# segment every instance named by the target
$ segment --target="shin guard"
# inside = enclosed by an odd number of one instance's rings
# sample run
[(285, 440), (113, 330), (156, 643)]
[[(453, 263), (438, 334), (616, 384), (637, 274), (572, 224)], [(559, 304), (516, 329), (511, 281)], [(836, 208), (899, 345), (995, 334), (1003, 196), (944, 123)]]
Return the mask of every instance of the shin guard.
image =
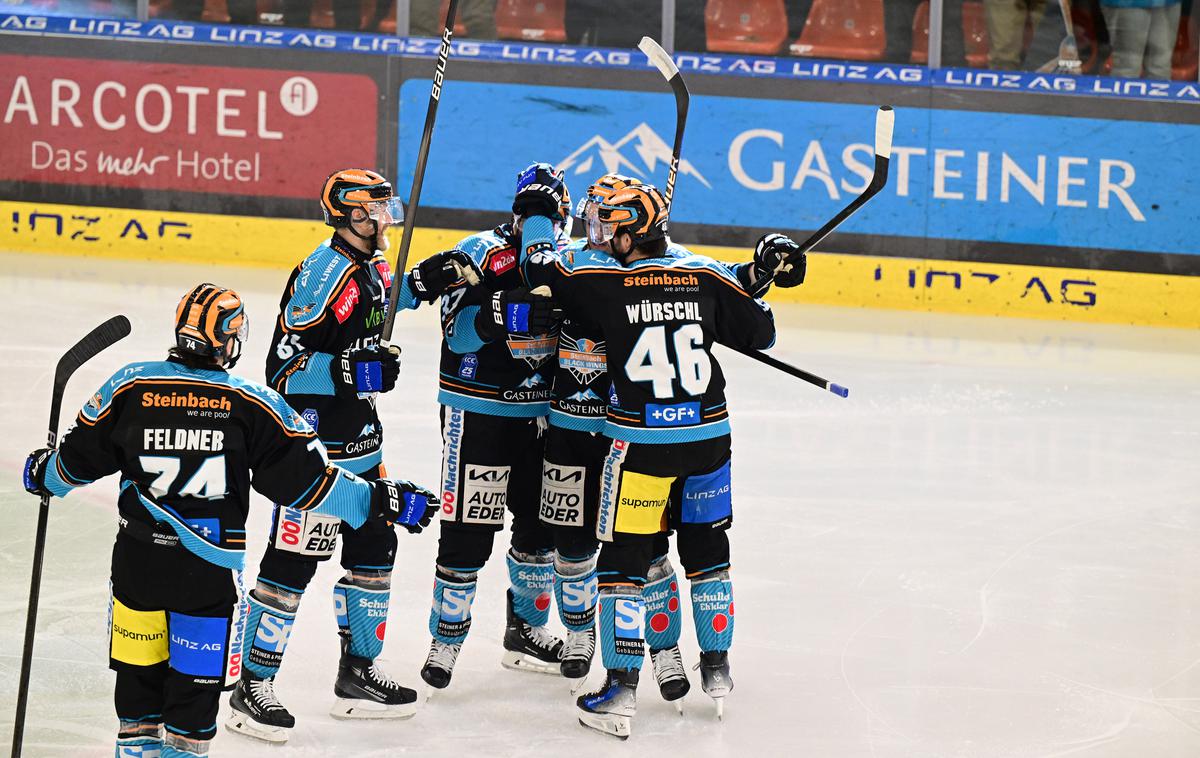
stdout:
[(652, 653), (678, 645), (681, 633), (680, 599), (677, 576), (668, 558), (664, 556), (652, 563), (648, 575), (648, 580), (643, 590), (646, 620), (646, 641)]
[(608, 669), (641, 669), (644, 656), (644, 606), (640, 588), (629, 584), (613, 588), (608, 586), (600, 592), (598, 600), (599, 614), (599, 639), (603, 665)]
[(351, 655), (370, 660), (377, 658), (383, 650), (390, 597), (390, 571), (347, 570), (347, 574), (334, 585), (334, 603), (339, 632), (349, 638), (348, 651)]
[(515, 554), (511, 549), (506, 555), (511, 585), (514, 611), (518, 618), (533, 627), (543, 626), (548, 622), (551, 602), (551, 593), (554, 588), (554, 565), (553, 553), (541, 554)]
[(732, 595), (732, 586), (728, 571), (722, 571), (703, 575), (692, 580), (691, 593), (693, 616), (699, 646), (702, 652), (727, 651), (731, 646), (734, 628), (734, 607)]
[(556, 556), (555, 563), (554, 587), (561, 622), (567, 630), (575, 632), (584, 631), (594, 626), (598, 591), (596, 572), (596, 559), (594, 555), (583, 561), (568, 561)]
[(463, 644), (471, 625), (471, 608), (476, 592), (476, 572), (467, 573), (450, 571), (439, 567), (436, 574), (429, 625), (429, 632), (435, 640), (447, 644)]
[(258, 678), (273, 678), (279, 671), (294, 622), (301, 594), (287, 591), (271, 585), (265, 585), (260, 581), (247, 596), (247, 618), (246, 629), (242, 642), (243, 661), (246, 668)]

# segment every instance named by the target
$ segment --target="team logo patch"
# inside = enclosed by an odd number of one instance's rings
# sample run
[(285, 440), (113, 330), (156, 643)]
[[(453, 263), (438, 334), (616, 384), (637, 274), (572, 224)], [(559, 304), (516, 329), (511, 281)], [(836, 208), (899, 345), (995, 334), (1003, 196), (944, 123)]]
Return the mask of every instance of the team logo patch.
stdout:
[(478, 356), (474, 353), (468, 353), (463, 356), (457, 373), (460, 378), (467, 379), (475, 379), (478, 367)]
[(507, 340), (507, 346), (513, 358), (523, 360), (532, 368), (537, 368), (555, 353), (557, 341), (554, 336), (545, 336), (526, 338), (510, 336)]
[(564, 333), (558, 347), (558, 361), (560, 366), (567, 369), (578, 382), (585, 385), (607, 370), (605, 343), (591, 340), (570, 338)]
[(351, 279), (343, 290), (342, 293), (334, 305), (334, 313), (335, 317), (339, 323), (344, 323), (352, 313), (359, 302), (361, 297), (359, 287), (355, 281)]
[(319, 424), (319, 415), (316, 409), (306, 408), (301, 412), (300, 417), (306, 422), (307, 422), (314, 432), (317, 431)]
[(384, 289), (390, 288), (393, 280), (390, 264), (385, 260), (381, 261), (376, 261), (374, 265), (381, 278)]
[(517, 258), (515, 251), (507, 250), (494, 255), (488, 265), (488, 268), (494, 273), (498, 275), (502, 274), (512, 269), (515, 265)]
[(701, 422), (700, 407), (699, 402), (687, 402), (670, 405), (647, 404), (645, 412), (646, 426), (651, 427), (671, 427), (695, 425)]

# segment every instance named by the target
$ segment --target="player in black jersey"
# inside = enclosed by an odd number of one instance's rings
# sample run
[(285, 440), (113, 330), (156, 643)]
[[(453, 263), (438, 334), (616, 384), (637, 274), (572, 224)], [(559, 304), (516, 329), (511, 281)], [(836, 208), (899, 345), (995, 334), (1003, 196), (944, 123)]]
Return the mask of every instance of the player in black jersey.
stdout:
[[(582, 683), (589, 670), (595, 646), (594, 616), (597, 596), (595, 554), (598, 543), (595, 534), (601, 474), (610, 443), (603, 435), (611, 387), (607, 371), (604, 335), (566, 317), (561, 324), (558, 345), (558, 366), (554, 376), (544, 463), (540, 517), (555, 529), (555, 589), (562, 623), (567, 629), (561, 667), (564, 676)], [(678, 702), (690, 689), (678, 644), (681, 631), (678, 579), (668, 557), (667, 534), (658, 535), (643, 592), (646, 623), (645, 633), (655, 676), (664, 699)], [(803, 282), (804, 258), (793, 241), (781, 234), (768, 234), (760, 240), (752, 263), (725, 264), (747, 291), (761, 278), (760, 295), (767, 289), (765, 274), (779, 270), (778, 284), (787, 288)], [(580, 202), (577, 216), (586, 219), (592, 207), (621, 189), (642, 184), (637, 178), (608, 173), (595, 181)], [(608, 241), (585, 238), (572, 242), (557, 258), (567, 269), (610, 258)], [(692, 254), (668, 240), (665, 256), (681, 258)]]
[(184, 296), (176, 310), (175, 345), (166, 361), (134, 362), (115, 373), (84, 406), (57, 449), (37, 449), (25, 463), (25, 488), (33, 494), (59, 495), (120, 471), (119, 528), (112, 554), (109, 666), (116, 671), (115, 702), (120, 725), (115, 754), (137, 758), (178, 758), (204, 755), (214, 734), (220, 692), (238, 680), (242, 667), (241, 573), (244, 565), (245, 527), (251, 486), (265, 496), (306, 513), (319, 513), (357, 527), (369, 522), (399, 523), (415, 533), (428, 523), (436, 509), (436, 495), (411, 483), (384, 479), (368, 482), (332, 464), (310, 425), (272, 389), (227, 374), (241, 353), (249, 325), (240, 298), (233, 291), (202, 283)]
[(548, 404), (555, 341), (552, 303), (528, 287), (524, 274), (526, 257), (520, 247), (521, 228), (530, 214), (545, 219), (554, 238), (565, 241), (571, 203), (561, 173), (547, 164), (533, 164), (519, 174), (511, 222), (461, 240), (455, 248), (470, 257), (483, 282), (473, 285), (463, 281), (444, 295), (442, 307), (443, 336), (438, 394), (443, 430), (442, 517), (430, 622), (431, 646), (421, 676), (433, 688), (449, 685), (456, 659), (469, 630), (478, 574), (490, 556), (496, 531), (502, 530), (506, 512), (512, 513), (512, 536), (507, 558), (510, 580), (502, 665), (511, 668), (558, 674), (562, 642), (546, 629), (553, 588), (553, 537), (537, 515), (543, 444), (542, 430)]
[[(597, 571), (600, 594), (600, 643), (608, 678), (599, 691), (579, 698), (580, 719), (586, 726), (627, 737), (635, 709), (635, 690), (644, 652), (644, 600), (642, 594), (661, 534), (676, 530), (681, 560), (692, 585), (693, 614), (698, 633), (704, 691), (718, 699), (729, 690), (727, 654), (732, 635), (732, 602), (727, 534), (733, 516), (729, 474), (730, 441), (723, 375), (710, 350), (714, 341), (741, 348), (765, 348), (774, 342), (774, 327), (769, 308), (746, 293), (744, 284), (724, 265), (697, 255), (667, 255), (667, 207), (657, 189), (643, 185), (624, 188), (590, 208), (588, 237), (608, 245), (609, 254), (567, 264), (553, 256), (540, 256), (529, 274), (531, 283), (547, 283), (569, 319), (603, 335), (611, 384), (604, 433), (611, 441), (600, 478), (600, 503), (596, 529), (602, 544)], [(785, 277), (798, 260), (774, 265)]]
[[(399, 370), (399, 356), (379, 347), (393, 273), (383, 253), (388, 247), (386, 228), (402, 220), (402, 210), (389, 182), (374, 171), (351, 169), (334, 172), (322, 187), (321, 200), (325, 221), (335, 232), (293, 270), (284, 289), (266, 364), (266, 379), (317, 432), (334, 462), (369, 481), (385, 475), (382, 460), (383, 429), (376, 407), (378, 394), (394, 389)], [(245, 665), (242, 681), (231, 699), (232, 712), (227, 725), (231, 730), (272, 742), (284, 742), (295, 721), (276, 696), (272, 682), (280, 667), (301, 599), (320, 562), (331, 558), (341, 535), (341, 564), (346, 573), (333, 588), (341, 651), (332, 715), (341, 718), (401, 718), (415, 714), (416, 692), (393, 681), (373, 663), (383, 648), (397, 540), (394, 530), (373, 521), (356, 528), (317, 513), (306, 513), (279, 503), (274, 510), (269, 540), (248, 602), (250, 611), (244, 646)], [(424, 289), (413, 288), (413, 275), (400, 277), (399, 308), (416, 308), (418, 295), (429, 302), (436, 298), (434, 274), (453, 257), (466, 262), (465, 256), (440, 254), (422, 263)]]

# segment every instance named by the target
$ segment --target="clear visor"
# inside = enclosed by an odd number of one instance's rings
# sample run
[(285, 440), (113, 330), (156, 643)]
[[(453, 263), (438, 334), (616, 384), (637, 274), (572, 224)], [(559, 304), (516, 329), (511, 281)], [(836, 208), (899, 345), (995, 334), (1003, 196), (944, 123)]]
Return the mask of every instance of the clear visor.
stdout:
[(587, 236), (589, 243), (595, 246), (601, 246), (610, 242), (616, 234), (617, 224), (602, 221), (599, 214), (599, 202), (589, 201), (585, 216)]
[(402, 202), (396, 196), (385, 200), (370, 202), (362, 204), (369, 218), (380, 225), (395, 225), (402, 224), (404, 220), (404, 211)]

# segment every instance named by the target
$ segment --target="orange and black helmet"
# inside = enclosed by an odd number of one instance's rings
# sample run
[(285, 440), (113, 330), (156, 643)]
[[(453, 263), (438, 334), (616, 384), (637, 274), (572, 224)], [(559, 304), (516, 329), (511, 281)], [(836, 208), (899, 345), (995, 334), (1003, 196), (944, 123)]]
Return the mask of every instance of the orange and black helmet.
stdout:
[(628, 187), (642, 184), (641, 180), (625, 175), (614, 173), (608, 173), (595, 180), (588, 188), (586, 195), (581, 199), (576, 211), (576, 217), (586, 220), (590, 204), (597, 203), (607, 198), (617, 191)]
[(390, 217), (389, 223), (398, 223), (404, 219), (399, 200), (395, 198), (391, 183), (379, 173), (364, 169), (345, 169), (333, 173), (326, 180), (321, 195), (321, 203), (326, 225), (338, 228), (350, 226), (352, 209), (359, 207), (371, 218), (375, 218), (374, 210), (386, 206)]
[(240, 356), (243, 345), (248, 335), (248, 319), (242, 300), (236, 292), (207, 283), (197, 286), (182, 297), (177, 308), (175, 323), (176, 349), (181, 353), (213, 359), (226, 368), (234, 366)]
[(635, 246), (663, 238), (667, 235), (669, 215), (667, 204), (659, 190), (652, 185), (642, 183), (618, 189), (594, 206), (587, 220), (589, 240), (610, 241), (621, 231), (631, 235)]

